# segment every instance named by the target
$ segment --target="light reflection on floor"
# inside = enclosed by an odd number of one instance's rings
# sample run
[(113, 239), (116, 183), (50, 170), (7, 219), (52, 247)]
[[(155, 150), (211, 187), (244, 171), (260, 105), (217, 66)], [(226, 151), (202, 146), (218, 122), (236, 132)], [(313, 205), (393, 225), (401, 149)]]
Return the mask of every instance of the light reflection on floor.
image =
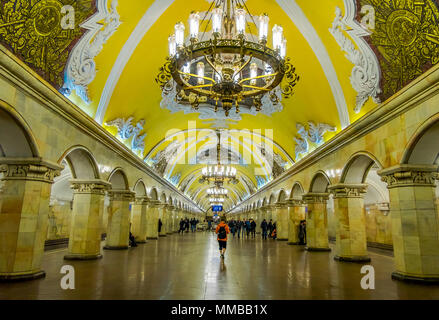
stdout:
[[(84, 261), (66, 262), (62, 259), (67, 250), (57, 250), (45, 253), (43, 267), (47, 274), (46, 279), (10, 284), (0, 284), (0, 299), (196, 299), (221, 300), (274, 299), (439, 299), (439, 286), (424, 286), (409, 284), (391, 280), (390, 276), (393, 269), (393, 258), (376, 253), (370, 253), (376, 274), (376, 290), (361, 290), (360, 283), (362, 275), (360, 271), (362, 265), (337, 262), (333, 260), (333, 253), (303, 251), (302, 247), (288, 245), (284, 242), (263, 241), (259, 238), (250, 240), (230, 239), (225, 260), (220, 259), (215, 235), (208, 233), (180, 235), (176, 234), (124, 251), (103, 251), (104, 258), (96, 261)], [(76, 278), (76, 290), (63, 291), (60, 286), (61, 277), (60, 270), (63, 264), (74, 265)]]

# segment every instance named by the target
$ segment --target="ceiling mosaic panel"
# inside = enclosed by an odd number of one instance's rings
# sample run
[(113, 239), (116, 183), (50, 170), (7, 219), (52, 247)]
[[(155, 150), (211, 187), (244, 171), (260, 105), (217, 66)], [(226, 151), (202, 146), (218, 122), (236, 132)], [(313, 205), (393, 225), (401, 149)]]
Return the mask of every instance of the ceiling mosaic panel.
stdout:
[(380, 100), (384, 101), (439, 62), (439, 0), (361, 0), (357, 2), (359, 9), (358, 21), (362, 20), (361, 8), (368, 5), (374, 7), (374, 29), (370, 36), (367, 40), (374, 50), (379, 60), (382, 74), (382, 96)]
[[(25, 62), (41, 76), (57, 89), (61, 88), (64, 82), (64, 70), (71, 51), (75, 44), (83, 35), (85, 31), (78, 26), (96, 12), (95, 0), (17, 0), (13, 1), (1, 0), (0, 5), (0, 43), (4, 45)], [(75, 18), (75, 25), (73, 29), (63, 28), (62, 23), (63, 19), (67, 13), (63, 14), (62, 8), (67, 5), (73, 7)]]

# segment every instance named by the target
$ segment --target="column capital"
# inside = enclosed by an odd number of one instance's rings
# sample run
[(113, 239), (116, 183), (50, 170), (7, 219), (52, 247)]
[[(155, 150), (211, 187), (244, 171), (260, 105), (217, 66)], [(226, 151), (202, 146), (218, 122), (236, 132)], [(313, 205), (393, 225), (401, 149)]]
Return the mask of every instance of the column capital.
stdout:
[(347, 184), (342, 183), (338, 184), (331, 185), (327, 188), (331, 191), (329, 192), (334, 195), (334, 199), (341, 198), (363, 198), (365, 193), (367, 192), (367, 189), (368, 185), (366, 184)]
[(304, 205), (304, 201), (303, 200), (293, 199), (292, 200), (291, 198), (286, 200), (286, 206), (289, 207), (303, 206)]
[(396, 166), (385, 169), (378, 171), (378, 173), (381, 177), (381, 180), (387, 183), (389, 189), (404, 186), (426, 186), (435, 187), (435, 180), (439, 178), (438, 167), (437, 165), (420, 165), (402, 164)]
[(55, 177), (59, 176), (63, 167), (57, 164), (46, 161), (44, 161), (40, 158), (25, 159), (15, 158), (0, 158), (0, 170), (3, 174), (2, 180), (27, 180), (44, 182), (52, 184)]
[(146, 196), (140, 196), (135, 198), (135, 204), (140, 205), (144, 205), (148, 204), (149, 200), (150, 199)]
[(307, 193), (302, 196), (303, 200), (304, 201), (309, 204), (310, 203), (326, 203), (326, 202), (329, 198), (329, 193)]
[(284, 208), (288, 205), (287, 204), (286, 202), (277, 202), (273, 204), (273, 208), (278, 209)]
[(103, 180), (96, 179), (92, 180), (87, 180), (73, 179), (71, 180), (70, 181), (71, 185), (71, 189), (73, 189), (75, 193), (88, 194), (96, 194), (105, 195), (105, 191), (109, 190), (111, 186), (111, 184)]
[(129, 190), (109, 190), (108, 193), (109, 197), (113, 200), (128, 201), (133, 201), (135, 198), (135, 193)]
[(161, 203), (159, 200), (154, 200), (150, 199), (148, 202), (148, 206), (156, 208), (160, 207)]

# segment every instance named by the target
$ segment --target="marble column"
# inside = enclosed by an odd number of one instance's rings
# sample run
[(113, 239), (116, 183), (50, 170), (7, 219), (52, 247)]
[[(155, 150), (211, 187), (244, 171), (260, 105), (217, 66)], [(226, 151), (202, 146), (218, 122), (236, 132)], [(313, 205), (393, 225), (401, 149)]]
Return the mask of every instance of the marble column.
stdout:
[(307, 243), (306, 250), (311, 251), (330, 251), (328, 240), (327, 217), (327, 201), (329, 198), (329, 193), (309, 193), (302, 196), (303, 200), (307, 203), (308, 211), (306, 215), (306, 241)]
[(147, 213), (147, 231), (146, 235), (147, 240), (157, 240), (158, 238), (158, 229), (159, 211), (160, 201), (156, 200), (151, 200), (148, 202)]
[(103, 249), (112, 250), (119, 250), (128, 249), (129, 245), (130, 216), (130, 203), (135, 199), (135, 193), (127, 190), (111, 190), (109, 192), (110, 204), (108, 208), (108, 224), (106, 245)]
[[(166, 208), (167, 204), (165, 204), (161, 203), (158, 207), (159, 213), (159, 219), (160, 219), (162, 223), (161, 230), (159, 234), (159, 237), (166, 237), (167, 235), (167, 215)], [(157, 227), (158, 229), (158, 224)]]
[(290, 199), (286, 203), (288, 210), (288, 219), (289, 217), (288, 226), (288, 244), (293, 245), (299, 245), (299, 226), (301, 221), (306, 219), (305, 215), (306, 205), (304, 205), (303, 201)]
[(146, 243), (147, 225), (147, 217), (148, 197), (144, 196), (145, 197), (137, 197), (132, 207), (132, 226), (131, 230), (134, 237), (137, 243)]
[(435, 181), (438, 177), (437, 166), (419, 165), (402, 165), (378, 171), (383, 181), (387, 183), (390, 197), (390, 213), (392, 224), (392, 231), (394, 251), (394, 258), (396, 270), (392, 275), (393, 279), (422, 282), (439, 282), (439, 220), (435, 196)]
[(45, 276), (45, 272), (41, 270), (41, 263), (44, 251), (44, 245), (47, 233), (51, 187), (54, 178), (59, 175), (62, 168), (56, 164), (45, 162), (40, 159), (14, 159), (0, 158), (0, 171), (3, 175), (0, 182), (0, 281), (12, 281), (41, 278)]
[(171, 205), (167, 205), (165, 209), (166, 214), (167, 228), (166, 233), (167, 231), (167, 235), (171, 235), (173, 232), (173, 222), (174, 216), (173, 218), (174, 211), (174, 207)]
[(71, 180), (71, 187), (74, 193), (73, 198), (72, 221), (69, 239), (68, 253), (63, 258), (67, 260), (90, 260), (102, 258), (101, 251), (101, 247), (102, 219), (104, 207), (105, 193), (111, 186), (108, 182), (101, 180)]
[(367, 251), (367, 242), (365, 217), (364, 198), (367, 188), (367, 184), (337, 184), (329, 187), (330, 192), (334, 195), (334, 211), (336, 222), (336, 250), (334, 259), (339, 261), (354, 262), (367, 262), (371, 261)]
[(288, 241), (288, 229), (289, 231), (288, 224), (289, 219), (288, 212), (288, 208), (285, 203), (276, 203), (274, 207), (275, 214), (276, 218), (277, 238), (278, 241)]

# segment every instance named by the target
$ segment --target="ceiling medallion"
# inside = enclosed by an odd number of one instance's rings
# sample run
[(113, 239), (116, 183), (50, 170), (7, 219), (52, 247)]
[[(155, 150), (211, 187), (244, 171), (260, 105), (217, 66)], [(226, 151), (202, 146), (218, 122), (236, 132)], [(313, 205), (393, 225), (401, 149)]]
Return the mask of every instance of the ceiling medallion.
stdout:
[[(227, 118), (234, 107), (237, 115), (245, 108), (245, 113), (261, 111), (264, 99), (275, 105), (280, 104), (279, 88), (283, 98), (289, 98), (293, 93), (293, 89), (299, 80), (299, 76), (295, 73), (295, 69), (286, 55), (286, 39), (284, 39), (282, 27), (277, 25), (273, 26), (273, 49), (267, 46), (269, 23), (269, 17), (265, 14), (260, 16), (257, 22), (250, 13), (244, 1), (219, 0), (213, 2), (207, 12), (203, 14), (203, 20), (198, 12), (194, 12), (189, 16), (190, 39), (185, 42), (185, 26), (181, 21), (175, 25), (175, 33), (169, 37), (169, 56), (156, 79), (162, 90), (164, 96), (170, 96), (178, 104), (191, 106), (194, 111), (200, 108), (212, 108), (216, 114), (221, 109)], [(252, 34), (251, 23), (258, 26), (258, 39)], [(211, 26), (211, 33), (200, 33), (199, 30), (206, 30)], [(203, 41), (205, 36), (210, 38)]]

